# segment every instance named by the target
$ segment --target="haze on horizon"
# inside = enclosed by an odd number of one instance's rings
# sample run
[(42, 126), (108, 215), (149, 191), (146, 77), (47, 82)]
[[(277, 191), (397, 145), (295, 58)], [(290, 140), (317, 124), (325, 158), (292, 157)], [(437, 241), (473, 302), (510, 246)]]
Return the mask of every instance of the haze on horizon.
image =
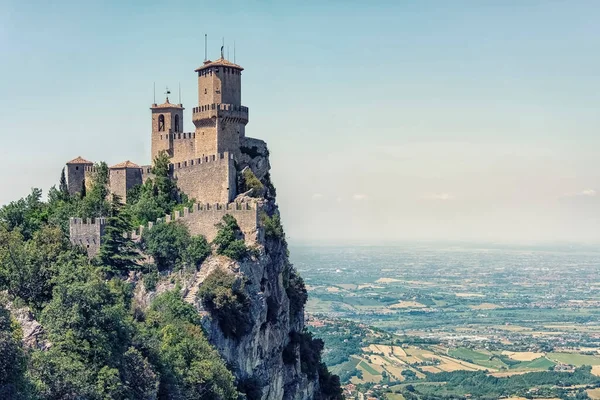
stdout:
[(0, 163), (0, 205), (27, 195), (31, 187), (46, 189), (57, 183), (63, 163), (79, 155), (111, 165), (129, 159), (140, 164), (150, 162), (150, 106), (156, 81), (157, 102), (163, 101), (164, 86), (170, 86), (174, 101), (181, 83), (185, 131), (192, 131), (191, 110), (197, 102), (195, 69), (204, 59), (204, 32), (209, 34), (209, 58), (216, 59), (224, 35), (230, 60), (236, 40), (236, 61), (244, 67), (242, 102), (251, 109), (246, 135), (266, 140), (271, 150), (272, 175), (290, 241), (376, 241), (424, 240), (528, 242), (600, 242), (600, 53), (600, 3), (589, 1), (481, 1), (360, 2), (356, 1), (304, 2), (247, 1), (215, 2), (98, 2), (6, 0), (0, 6), (0, 113), (2, 141)]

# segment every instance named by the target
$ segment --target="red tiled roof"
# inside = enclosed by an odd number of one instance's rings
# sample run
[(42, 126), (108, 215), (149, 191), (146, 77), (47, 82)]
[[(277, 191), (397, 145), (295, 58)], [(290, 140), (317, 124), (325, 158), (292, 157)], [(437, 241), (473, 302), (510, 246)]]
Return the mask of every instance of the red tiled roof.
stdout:
[(216, 66), (220, 66), (234, 68), (239, 69), (241, 72), (243, 69), (241, 66), (231, 62), (221, 57), (221, 58), (218, 59), (214, 61), (210, 61), (210, 60), (205, 61), (203, 65), (199, 67), (195, 70), (197, 72), (210, 67)]
[(80, 156), (78, 156), (78, 157), (66, 163), (69, 164), (93, 164), (93, 162), (84, 159)]
[(168, 98), (167, 98), (165, 103), (159, 105), (155, 104), (153, 104), (151, 108), (153, 109), (158, 108), (183, 108), (182, 104), (173, 104), (169, 102)]
[(133, 168), (140, 168), (140, 166), (128, 160), (121, 163), (111, 166), (110, 169)]

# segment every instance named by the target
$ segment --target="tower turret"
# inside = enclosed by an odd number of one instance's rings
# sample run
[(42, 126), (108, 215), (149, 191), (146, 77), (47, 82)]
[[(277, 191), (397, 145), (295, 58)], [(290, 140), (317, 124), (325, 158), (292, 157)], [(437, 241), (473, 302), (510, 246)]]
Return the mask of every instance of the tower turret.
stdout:
[(248, 108), (241, 105), (241, 77), (242, 67), (227, 60), (222, 57), (215, 61), (205, 61), (203, 65), (195, 70), (198, 74), (198, 107), (193, 108), (193, 121), (196, 127), (196, 143), (195, 147), (197, 156), (209, 155), (228, 151), (234, 154), (239, 154), (240, 138), (245, 137), (245, 126), (248, 122)]
[(161, 104), (152, 104), (151, 108), (152, 114), (152, 160), (162, 151), (166, 151), (172, 158), (173, 154), (173, 141), (177, 135), (183, 131), (183, 108), (182, 104), (171, 104), (167, 96), (165, 103)]

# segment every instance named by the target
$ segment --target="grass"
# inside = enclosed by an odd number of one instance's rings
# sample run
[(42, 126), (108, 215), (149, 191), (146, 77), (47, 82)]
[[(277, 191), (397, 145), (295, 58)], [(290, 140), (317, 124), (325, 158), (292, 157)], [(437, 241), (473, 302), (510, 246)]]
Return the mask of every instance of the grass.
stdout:
[(589, 365), (591, 366), (596, 365), (600, 365), (600, 357), (588, 355), (579, 354), (575, 353), (549, 353), (548, 358), (555, 361), (565, 364), (575, 365), (576, 366)]
[(495, 356), (493, 354), (485, 353), (462, 347), (457, 348), (449, 350), (448, 354), (453, 357), (472, 362), (473, 363), (484, 367), (497, 369), (504, 368), (508, 368), (508, 366), (503, 362)]
[(367, 363), (363, 361), (358, 365), (358, 366), (364, 370), (368, 373), (372, 375), (381, 375), (381, 373), (373, 368), (372, 366)]

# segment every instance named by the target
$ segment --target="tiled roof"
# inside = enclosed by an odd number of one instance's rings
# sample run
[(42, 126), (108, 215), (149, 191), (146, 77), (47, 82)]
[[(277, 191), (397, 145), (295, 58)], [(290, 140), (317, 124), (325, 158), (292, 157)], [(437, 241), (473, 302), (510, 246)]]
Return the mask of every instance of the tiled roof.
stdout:
[(121, 163), (111, 166), (110, 169), (133, 168), (140, 168), (140, 166), (128, 160)]
[(151, 108), (183, 108), (182, 104), (173, 104), (169, 102), (168, 98), (167, 98), (165, 103), (159, 105), (153, 104)]
[(69, 164), (93, 164), (93, 162), (84, 159), (80, 156), (78, 156), (78, 157), (66, 163)]
[(214, 61), (210, 61), (210, 60), (205, 61), (203, 65), (199, 67), (195, 70), (197, 72), (210, 67), (217, 66), (229, 67), (239, 69), (241, 72), (243, 69), (241, 66), (231, 62), (221, 57), (221, 58), (218, 59)]

